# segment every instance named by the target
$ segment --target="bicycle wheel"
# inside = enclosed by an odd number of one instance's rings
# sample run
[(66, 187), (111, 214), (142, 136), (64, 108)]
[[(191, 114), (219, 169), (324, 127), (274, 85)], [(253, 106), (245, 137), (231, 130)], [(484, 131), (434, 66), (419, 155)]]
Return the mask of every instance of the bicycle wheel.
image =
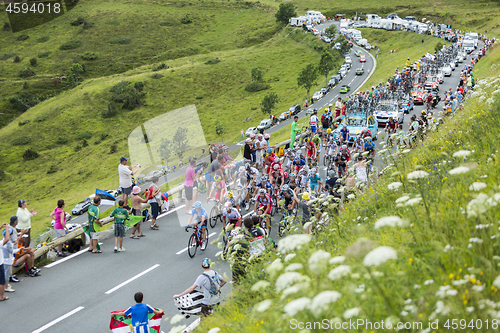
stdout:
[(196, 237), (197, 236), (193, 233), (190, 237), (189, 239), (188, 246), (188, 253), (191, 259), (192, 258), (195, 256), (197, 250), (198, 244)]
[(217, 206), (215, 206), (211, 208), (209, 220), (210, 219), (209, 223), (211, 227), (211, 228), (215, 228), (215, 227), (217, 223), (218, 215), (218, 211)]
[(272, 201), (272, 205), (270, 214), (272, 215), (270, 216), (274, 216), (276, 212), (276, 209), (277, 203), (275, 198), (273, 198)]
[(285, 215), (283, 215), (281, 221), (279, 223), (278, 231), (278, 235), (280, 238), (283, 237), (286, 229), (286, 225)]

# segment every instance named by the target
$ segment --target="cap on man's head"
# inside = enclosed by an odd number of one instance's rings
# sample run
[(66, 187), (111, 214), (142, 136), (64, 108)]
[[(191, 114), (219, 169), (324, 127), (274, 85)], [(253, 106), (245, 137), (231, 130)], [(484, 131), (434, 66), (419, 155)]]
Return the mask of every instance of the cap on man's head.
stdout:
[(210, 267), (210, 263), (208, 258), (204, 258), (201, 265), (202, 265), (203, 268), (208, 268)]
[(128, 158), (122, 156), (120, 159), (120, 163), (122, 163), (124, 161), (128, 161)]
[(18, 219), (18, 217), (16, 216), (11, 216), (10, 219), (10, 225), (12, 226)]
[(27, 202), (26, 201), (25, 199), (22, 199), (18, 200), (18, 207), (22, 207), (23, 204)]

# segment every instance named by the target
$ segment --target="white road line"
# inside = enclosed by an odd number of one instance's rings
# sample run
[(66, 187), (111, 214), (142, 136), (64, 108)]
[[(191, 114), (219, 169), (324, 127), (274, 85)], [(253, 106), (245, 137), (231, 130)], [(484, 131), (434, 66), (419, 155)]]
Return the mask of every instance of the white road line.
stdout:
[[(188, 247), (184, 248), (184, 249), (177, 252), (176, 254), (178, 255), (183, 253), (187, 251), (188, 249)], [(217, 234), (215, 233), (217, 232), (215, 232), (211, 233), (208, 237), (209, 238)]]
[(170, 214), (186, 206), (184, 205), (186, 204), (182, 205), (174, 209), (164, 213), (158, 216), (157, 219), (158, 219), (165, 216)]
[(161, 265), (157, 264), (138, 274), (126, 281), (111, 289), (104, 293), (106, 294), (110, 294), (129, 283), (146, 274), (151, 271), (160, 266)]
[(85, 308), (82, 306), (81, 306), (54, 320), (38, 329), (32, 332), (33, 333), (39, 333), (54, 325), (63, 320), (80, 311)]
[(62, 263), (79, 255), (88, 251), (88, 247), (84, 249), (79, 251), (62, 259), (56, 261), (52, 263), (45, 266), (43, 267), (46, 268), (50, 268)]

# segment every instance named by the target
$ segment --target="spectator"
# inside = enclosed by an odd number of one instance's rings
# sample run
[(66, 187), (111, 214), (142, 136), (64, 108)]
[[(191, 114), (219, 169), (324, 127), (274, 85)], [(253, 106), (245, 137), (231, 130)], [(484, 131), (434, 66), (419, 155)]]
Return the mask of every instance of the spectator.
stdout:
[(26, 235), (23, 240), (25, 248), (30, 246), (31, 240), (31, 234), (30, 236), (31, 228), (31, 218), (38, 214), (34, 209), (27, 210), (27, 204), (26, 200), (22, 199), (18, 201), (18, 207), (16, 214), (18, 218), (19, 222), (17, 232), (19, 232), (22, 230), (26, 230), (24, 234)]
[(130, 316), (133, 327), (133, 333), (145, 333), (150, 331), (149, 325), (148, 313), (163, 314), (163, 310), (160, 309), (156, 310), (150, 306), (142, 303), (143, 299), (143, 292), (136, 292), (134, 298), (136, 304), (130, 307), (126, 310), (122, 312), (114, 312), (110, 315), (115, 317), (122, 316)]
[(193, 185), (193, 202), (197, 202), (197, 196), (199, 191), (205, 191), (204, 189), (203, 180), (201, 176), (204, 170), (208, 165), (208, 163), (206, 162), (202, 162), (202, 164), (198, 166), (194, 169), (195, 171), (195, 175)]
[[(133, 207), (131, 212), (133, 216), (142, 216), (142, 203), (147, 203), (148, 199), (144, 199), (138, 194), (141, 192), (141, 188), (138, 186), (134, 186), (132, 192), (131, 200), (132, 204), (132, 208)], [(138, 222), (137, 224), (133, 226), (130, 238), (137, 239), (140, 237), (144, 237), (145, 236), (141, 231), (140, 227), (142, 222)], [(137, 237), (135, 234), (137, 230)]]
[(207, 189), (210, 189), (212, 186), (213, 181), (214, 183), (214, 176), (217, 171), (221, 171), (222, 175), (224, 171), (224, 167), (222, 166), (223, 162), (223, 155), (219, 155), (216, 160), (214, 160), (208, 168), (206, 173), (205, 174), (205, 178), (207, 182)]
[(132, 180), (132, 176), (140, 169), (140, 165), (138, 163), (133, 167), (127, 166), (128, 158), (124, 157), (120, 157), (120, 163), (118, 167), (119, 181), (120, 186), (122, 191), (121, 198), (127, 206), (128, 202), (128, 197), (131, 193), (133, 187)]
[[(125, 220), (129, 219), (128, 211), (124, 207), (124, 203), (123, 199), (118, 201), (119, 207), (115, 208), (112, 212), (110, 216), (115, 218), (114, 223), (114, 228), (115, 242), (114, 253), (120, 252), (124, 252), (125, 250), (123, 247), (123, 237), (125, 237), (125, 224), (124, 226)], [(118, 237), (120, 242), (120, 247), (117, 249), (118, 241)]]
[(152, 220), (150, 228), (152, 230), (159, 230), (159, 226), (156, 223), (156, 218), (158, 217), (159, 213), (159, 205), (158, 201), (161, 200), (161, 192), (157, 185), (159, 180), (157, 176), (152, 179), (152, 183), (149, 188), (149, 197), (148, 202), (151, 206), (151, 210)]
[(193, 189), (195, 178), (196, 173), (194, 168), (196, 164), (196, 160), (191, 160), (189, 166), (186, 170), (184, 186), (185, 194), (185, 196), (186, 214), (190, 214), (190, 207), (191, 209), (190, 203), (193, 198)]
[(240, 132), (240, 137), (243, 138), (244, 136), (244, 132), (242, 128)]
[[(13, 246), (10, 240), (10, 232), (6, 232), (2, 242), (2, 253), (0, 253), (0, 256), (3, 257), (3, 268), (5, 269), (0, 269), (0, 274), (4, 274), (5, 279), (4, 290), (6, 292), (13, 292), (15, 291), (8, 283), (12, 273), (12, 264), (14, 263)], [(1, 226), (5, 226), (6, 229), (10, 229), (10, 227), (6, 222)]]
[(247, 139), (246, 140), (246, 146), (245, 144), (243, 155), (245, 163), (246, 162), (253, 163), (252, 153), (253, 147), (253, 143), (251, 139), (249, 138)]
[[(68, 231), (66, 224), (66, 212), (62, 209), (65, 205), (65, 201), (61, 199), (57, 201), (57, 206), (55, 209), (50, 215), (54, 222), (55, 239), (63, 237)], [(62, 251), (62, 244), (57, 246), (57, 257), (63, 257), (66, 255)]]
[[(5, 296), (4, 295), (5, 286), (7, 283), (5, 278), (4, 269), (4, 259), (3, 255), (0, 255), (0, 301), (5, 301), (9, 299), (9, 297)], [(3, 223), (1, 227), (4, 228), (8, 228), (8, 225), (5, 223)]]
[(226, 284), (226, 280), (216, 272), (210, 269), (210, 265), (209, 261), (206, 257), (202, 262), (203, 273), (199, 275), (194, 284), (183, 292), (180, 294), (172, 296), (175, 299), (187, 294), (191, 293), (195, 288), (199, 287), (203, 291), (204, 297), (202, 302), (201, 313), (204, 316), (208, 316), (212, 311), (214, 305), (218, 305), (220, 302), (220, 295), (218, 294), (216, 295), (211, 293), (211, 281), (218, 280), (220, 284), (220, 288)]
[[(10, 218), (9, 236), (12, 243), (13, 249), (13, 253), (16, 253), (14, 260), (14, 267), (19, 267), (25, 263), (28, 275), (32, 277), (40, 276), (40, 270), (34, 267), (35, 254), (35, 250), (33, 248), (25, 247), (23, 241), (22, 243), (22, 238), (26, 238), (26, 229), (24, 229), (18, 234), (16, 230), (19, 221), (17, 215)], [(7, 228), (2, 231), (5, 240), (6, 236), (7, 238), (6, 232)]]
[(89, 207), (88, 212), (88, 226), (90, 234), (91, 239), (89, 247), (88, 252), (97, 253), (102, 253), (102, 252), (98, 243), (98, 232), (100, 229), (96, 226), (99, 225), (102, 227), (103, 223), (100, 219), (99, 212), (99, 206), (101, 199), (99, 196), (95, 196), (93, 202), (93, 204)]

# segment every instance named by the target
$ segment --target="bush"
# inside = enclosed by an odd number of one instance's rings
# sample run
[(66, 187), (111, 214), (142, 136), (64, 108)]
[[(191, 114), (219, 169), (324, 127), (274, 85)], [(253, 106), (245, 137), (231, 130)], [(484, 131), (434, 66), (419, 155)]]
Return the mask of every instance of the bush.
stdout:
[(169, 21), (163, 21), (159, 23), (161, 26), (173, 26), (174, 24), (173, 22)]
[(4, 22), (3, 26), (3, 30), (6, 31), (12, 30), (11, 29), (11, 27), (9, 23), (8, 22)]
[(38, 54), (38, 58), (45, 58), (47, 57), (52, 53), (49, 51), (45, 52), (42, 52)]
[(83, 139), (82, 142), (82, 147), (87, 147), (88, 145), (88, 143), (86, 139)]
[(199, 96), (194, 97), (199, 100), (202, 99), (203, 99), (204, 96), (202, 95), (197, 95)]
[(205, 64), (209, 65), (216, 64), (222, 61), (218, 58), (214, 58), (216, 59), (211, 59), (205, 62)]
[(37, 39), (38, 44), (39, 43), (43, 43), (49, 40), (50, 38), (50, 36), (43, 36)]
[(39, 155), (34, 149), (30, 148), (28, 148), (23, 154), (22, 156), (24, 160), (33, 160), (39, 157)]
[(91, 60), (96, 60), (98, 58), (98, 54), (94, 52), (86, 52), (81, 55), (81, 56), (84, 60), (93, 61)]
[(79, 17), (73, 21), (72, 21), (69, 23), (73, 26), (78, 26), (84, 23), (85, 21), (85, 19), (81, 17)]
[(131, 43), (131, 39), (127, 37), (120, 37), (118, 38), (114, 38), (109, 40), (108, 42), (112, 44), (127, 44)]
[(60, 137), (57, 138), (56, 143), (62, 145), (67, 143), (68, 141), (69, 140), (65, 137), (60, 136)]
[(16, 56), (16, 53), (6, 53), (0, 56), (0, 60), (6, 60), (12, 57)]
[(141, 81), (137, 81), (139, 82), (135, 82), (134, 85), (134, 89), (139, 90), (137, 91), (142, 91), (142, 90), (144, 87), (144, 83)]
[(28, 67), (20, 71), (18, 76), (22, 78), (27, 77), (33, 76), (36, 75), (35, 72)]
[(117, 113), (113, 105), (112, 104), (108, 104), (108, 108), (102, 112), (102, 113), (103, 118), (109, 118), (114, 117)]
[(19, 121), (18, 124), (19, 126), (23, 126), (31, 122), (29, 121), (31, 120), (27, 120), (23, 121)]
[(35, 66), (33, 67), (37, 66), (37, 59), (35, 58), (31, 58), (30, 61), (31, 66)]
[(84, 21), (82, 26), (82, 30), (92, 28), (90, 27), (94, 26), (94, 22), (90, 21)]
[(164, 64), (166, 63), (162, 63), (160, 64), (152, 70), (155, 71), (157, 71), (165, 69), (168, 69), (169, 68), (168, 65)]
[(82, 148), (83, 147), (79, 144), (74, 147), (74, 151), (77, 152), (81, 150)]
[(48, 116), (46, 115), (40, 115), (36, 117), (35, 117), (34, 121), (37, 122), (42, 122), (48, 119)]
[(101, 141), (104, 141), (109, 135), (110, 134), (104, 132), (102, 133), (101, 134)]
[(6, 175), (4, 171), (1, 169), (0, 170), (0, 180), (4, 180), (6, 179)]
[(181, 19), (181, 23), (184, 24), (189, 24), (193, 22), (193, 20), (186, 15), (186, 16)]
[(23, 84), (23, 89), (28, 89), (29, 87), (29, 85), (27, 81), (26, 80)]
[(145, 96), (145, 93), (134, 87), (139, 87), (143, 83), (136, 82), (132, 88), (129, 82), (123, 81), (112, 87), (110, 91), (114, 93), (112, 99), (114, 102), (123, 103), (121, 107), (131, 110), (140, 105), (142, 105), (142, 101), (141, 98)]
[(116, 153), (118, 149), (117, 150), (117, 146), (116, 144), (112, 144), (110, 147), (110, 149), (109, 153), (111, 154)]
[(19, 35), (16, 39), (18, 41), (24, 41), (30, 38), (29, 37), (28, 35), (21, 34), (23, 35)]
[(59, 49), (62, 50), (70, 50), (75, 49), (81, 46), (82, 45), (82, 41), (80, 40), (71, 40), (67, 42), (61, 45), (60, 45)]
[(39, 99), (37, 95), (29, 92), (24, 91), (20, 91), (17, 95), (9, 98), (9, 102), (18, 110), (22, 112), (23, 112), (36, 105), (39, 103)]
[(21, 59), (17, 54), (14, 58), (13, 62), (16, 63), (22, 62), (21, 61)]
[(31, 142), (31, 137), (27, 136), (21, 136), (19, 137), (18, 137), (13, 140), (12, 141), (12, 145), (18, 146), (21, 145), (25, 145)]
[(50, 164), (49, 170), (48, 168), (47, 174), (53, 174), (57, 172), (58, 170), (58, 166), (53, 164), (51, 166)]
[(89, 139), (92, 137), (92, 133), (89, 131), (84, 131), (86, 132), (82, 132), (78, 135), (78, 139), (80, 140)]
[(253, 82), (246, 85), (245, 90), (249, 92), (256, 92), (268, 89), (270, 88), (270, 86), (259, 82)]
[(164, 77), (164, 75), (162, 74), (156, 73), (151, 76), (153, 79), (158, 79)]

